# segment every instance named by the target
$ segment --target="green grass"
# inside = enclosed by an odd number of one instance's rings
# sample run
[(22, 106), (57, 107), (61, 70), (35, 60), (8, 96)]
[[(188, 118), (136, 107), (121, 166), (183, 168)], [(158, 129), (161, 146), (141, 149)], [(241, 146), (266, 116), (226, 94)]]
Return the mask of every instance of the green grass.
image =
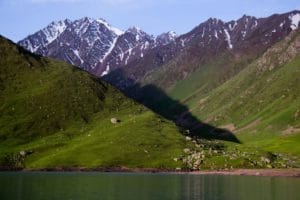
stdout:
[[(141, 105), (126, 97), (112, 86), (85, 72), (62, 62), (36, 56), (19, 48), (4, 38), (0, 38), (0, 102), (0, 166), (15, 165), (10, 167), (22, 167), (35, 169), (61, 167), (82, 167), (86, 168), (105, 167), (119, 167), (123, 166), (133, 168), (137, 167), (144, 168), (174, 168), (183, 166), (181, 162), (175, 162), (172, 158), (180, 156), (187, 142), (173, 123), (164, 119)], [(109, 121), (114, 116), (122, 122), (114, 125)], [(28, 153), (24, 158), (19, 155), (20, 150)]]
[[(35, 146), (37, 142), (27, 144), (24, 146), (19, 147), (19, 149), (27, 149), (32, 150), (36, 153), (26, 161), (26, 166), (30, 168), (57, 167), (66, 167), (71, 166), (78, 167), (82, 166), (90, 168), (99, 167), (110, 167), (117, 166), (138, 167), (143, 168), (147, 167), (160, 168), (173, 168), (178, 167), (172, 158), (178, 156), (181, 152), (185, 142), (180, 135), (174, 132), (174, 127), (167, 123), (157, 121), (156, 116), (149, 112), (134, 116), (126, 113), (119, 113), (122, 123), (115, 125), (110, 122), (108, 117), (102, 125), (97, 125), (93, 122), (91, 129), (74, 138), (70, 139), (63, 134), (58, 135), (52, 139), (51, 148), (46, 148), (49, 144), (46, 137), (43, 139), (45, 146), (41, 145)], [(151, 125), (155, 128), (150, 128)]]

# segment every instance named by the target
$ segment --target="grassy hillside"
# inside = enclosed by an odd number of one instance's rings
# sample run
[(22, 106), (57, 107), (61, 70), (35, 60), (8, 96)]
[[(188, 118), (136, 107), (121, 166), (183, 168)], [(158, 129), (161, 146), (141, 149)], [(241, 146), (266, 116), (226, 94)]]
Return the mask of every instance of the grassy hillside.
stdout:
[[(218, 127), (226, 128), (232, 131), (243, 144), (238, 147), (242, 149), (249, 148), (253, 150), (259, 149), (268, 151), (284, 153), (294, 156), (300, 156), (300, 67), (300, 31), (291, 34), (286, 38), (268, 50), (260, 57), (239, 73), (220, 86), (206, 93), (203, 89), (205, 85), (201, 79), (202, 75), (201, 69), (198, 70), (184, 80), (177, 83), (173, 90), (169, 92), (170, 96), (187, 106), (192, 114), (198, 118)], [(212, 66), (211, 71), (215, 68)]]
[[(89, 74), (65, 63), (41, 57), (31, 54), (2, 37), (0, 37), (0, 155), (0, 166), (10, 168), (83, 167), (87, 168), (102, 167), (116, 167), (120, 166), (133, 167), (173, 168), (182, 167), (182, 162), (177, 162), (172, 158), (179, 157), (188, 143), (180, 133), (174, 124), (166, 120), (126, 97), (113, 87)], [(117, 118), (120, 122), (116, 124), (110, 123), (113, 117)]]

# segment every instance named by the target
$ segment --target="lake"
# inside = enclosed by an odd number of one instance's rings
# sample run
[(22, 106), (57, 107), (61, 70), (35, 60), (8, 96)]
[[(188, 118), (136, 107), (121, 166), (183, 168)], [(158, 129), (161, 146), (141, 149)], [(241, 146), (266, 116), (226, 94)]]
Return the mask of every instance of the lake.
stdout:
[(0, 200), (15, 200), (19, 199), (30, 200), (70, 200), (85, 199), (83, 200), (106, 199), (110, 200), (114, 199), (137, 200), (150, 199), (165, 200), (192, 200), (197, 199), (206, 200), (277, 200), (300, 200), (300, 178), (270, 177), (233, 176), (211, 175), (173, 174), (132, 173), (109, 173), (87, 172), (0, 172)]

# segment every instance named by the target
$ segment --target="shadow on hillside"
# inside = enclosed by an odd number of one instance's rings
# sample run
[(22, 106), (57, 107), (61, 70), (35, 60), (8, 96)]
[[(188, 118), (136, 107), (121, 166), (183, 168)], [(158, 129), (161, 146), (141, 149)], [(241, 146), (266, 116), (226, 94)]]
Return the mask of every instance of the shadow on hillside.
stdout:
[(173, 99), (168, 96), (164, 91), (152, 84), (144, 86), (134, 82), (134, 80), (127, 77), (122, 69), (118, 69), (103, 78), (114, 85), (115, 85), (128, 96), (134, 99), (138, 102), (144, 105), (152, 110), (158, 114), (176, 123), (177, 126), (181, 129), (183, 133), (192, 135), (194, 137), (209, 139), (215, 139), (240, 143), (240, 142), (233, 133), (227, 130), (218, 128), (203, 122), (202, 122), (190, 113), (188, 107)]

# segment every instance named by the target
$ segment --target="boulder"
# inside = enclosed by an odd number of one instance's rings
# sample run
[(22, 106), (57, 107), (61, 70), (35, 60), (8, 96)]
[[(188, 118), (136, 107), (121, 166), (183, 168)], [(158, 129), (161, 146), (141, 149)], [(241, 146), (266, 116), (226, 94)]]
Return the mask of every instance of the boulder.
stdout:
[(116, 118), (111, 118), (111, 120), (110, 120), (112, 124), (116, 124), (120, 122), (121, 121)]

